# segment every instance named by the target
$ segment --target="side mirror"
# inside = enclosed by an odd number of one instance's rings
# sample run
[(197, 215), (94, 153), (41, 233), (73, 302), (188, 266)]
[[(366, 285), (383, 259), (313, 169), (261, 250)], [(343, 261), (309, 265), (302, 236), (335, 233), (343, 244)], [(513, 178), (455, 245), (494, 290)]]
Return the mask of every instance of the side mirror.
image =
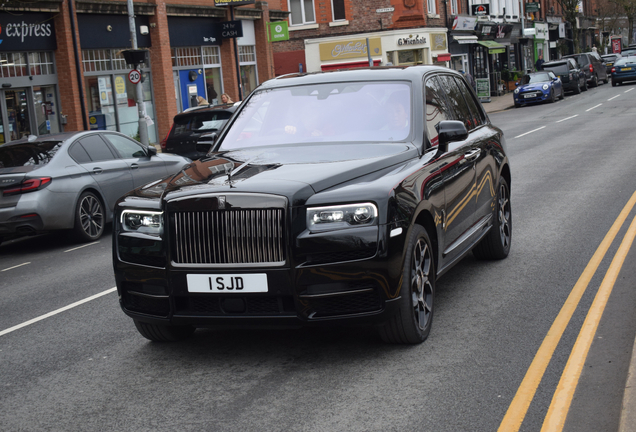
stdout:
[(442, 121), (435, 126), (438, 133), (438, 148), (440, 152), (445, 153), (448, 149), (448, 144), (451, 142), (466, 140), (468, 136), (468, 132), (463, 122), (454, 120), (445, 120), (447, 121)]
[(520, 82), (515, 82), (515, 86), (518, 87), (520, 84)]
[(153, 156), (157, 155), (157, 150), (155, 146), (150, 145), (146, 148), (148, 149), (149, 156)]
[(558, 81), (559, 79), (559, 77), (555, 77), (557, 76), (553, 77), (553, 81)]

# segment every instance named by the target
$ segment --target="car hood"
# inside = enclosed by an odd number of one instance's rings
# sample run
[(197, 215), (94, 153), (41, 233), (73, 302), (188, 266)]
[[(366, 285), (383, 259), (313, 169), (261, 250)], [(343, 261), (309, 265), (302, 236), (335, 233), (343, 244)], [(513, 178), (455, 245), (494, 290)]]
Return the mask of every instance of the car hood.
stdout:
[(274, 193), (287, 196), (292, 200), (306, 200), (309, 196), (334, 186), (396, 164), (401, 163), (418, 156), (418, 149), (410, 143), (389, 143), (369, 145), (342, 144), (266, 147), (228, 151), (215, 153), (193, 163), (172, 177), (146, 185), (132, 192), (129, 197), (175, 199), (190, 195), (220, 192), (229, 192)]
[(550, 83), (548, 82), (542, 82), (540, 83), (534, 83), (530, 84), (522, 85), (518, 87), (520, 91), (533, 91), (537, 90), (542, 91), (543, 89), (543, 85), (547, 84), (550, 85)]

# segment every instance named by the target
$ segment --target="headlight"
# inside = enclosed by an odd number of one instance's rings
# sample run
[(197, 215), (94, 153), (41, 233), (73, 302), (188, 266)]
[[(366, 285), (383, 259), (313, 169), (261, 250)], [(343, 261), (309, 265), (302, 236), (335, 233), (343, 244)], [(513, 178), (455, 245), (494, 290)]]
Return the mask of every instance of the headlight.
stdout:
[(136, 232), (154, 235), (161, 235), (163, 232), (163, 220), (162, 216), (163, 212), (157, 212), (137, 210), (124, 210), (121, 215), (121, 219), (120, 220), (123, 231), (132, 232)]
[(518, 94), (519, 92), (519, 88), (516, 88), (514, 91), (515, 94)]
[(543, 86), (543, 90), (548, 90), (549, 86), (548, 84), (544, 84)]
[(377, 224), (378, 211), (376, 206), (370, 203), (355, 204), (324, 207), (307, 208), (307, 226), (311, 232), (334, 230), (353, 227), (366, 226)]

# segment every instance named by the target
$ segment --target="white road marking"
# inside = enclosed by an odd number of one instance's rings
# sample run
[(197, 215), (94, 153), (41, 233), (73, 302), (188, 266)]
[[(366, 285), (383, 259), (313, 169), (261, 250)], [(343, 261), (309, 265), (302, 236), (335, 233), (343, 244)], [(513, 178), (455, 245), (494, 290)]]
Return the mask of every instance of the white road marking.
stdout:
[(26, 262), (12, 267), (1, 270), (2, 272), (17, 268), (22, 266), (30, 264), (32, 262)]
[(617, 95), (607, 100), (610, 101), (620, 96), (620, 94)]
[(68, 252), (83, 248), (89, 246), (94, 245), (99, 243), (99, 241), (95, 242), (87, 244), (80, 246), (64, 251), (65, 253)]
[(113, 292), (116, 291), (116, 287), (107, 290), (71, 304), (56, 310), (40, 316), (15, 326), (2, 331), (0, 331), (0, 336), (2, 336), (27, 326), (55, 315), (83, 304)]
[(602, 105), (602, 104), (603, 103), (599, 104), (593, 107), (586, 110), (586, 112), (590, 111)]
[(630, 92), (631, 91), (635, 89), (633, 88), (630, 89), (625, 91), (624, 93)]
[(556, 123), (558, 123), (574, 118), (578, 116), (579, 115), (573, 115), (573, 116), (562, 119), (563, 120), (556, 121)]
[(543, 126), (543, 127), (538, 128), (525, 133), (517, 136), (513, 138), (518, 138), (529, 134), (537, 131), (542, 129), (546, 127), (547, 126)]

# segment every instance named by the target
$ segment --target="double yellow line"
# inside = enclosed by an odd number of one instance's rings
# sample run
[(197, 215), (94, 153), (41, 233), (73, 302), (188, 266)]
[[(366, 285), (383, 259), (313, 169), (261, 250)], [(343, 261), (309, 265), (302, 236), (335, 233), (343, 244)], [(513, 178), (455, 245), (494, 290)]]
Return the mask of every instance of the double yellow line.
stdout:
[[(625, 221), (636, 203), (636, 191), (617, 218), (579, 278), (543, 341), (499, 427), (498, 432), (518, 432), (547, 367), (566, 328), (577, 307), (580, 300), (595, 273)], [(618, 275), (636, 235), (636, 218), (634, 218), (601, 284), (579, 334), (558, 385), (542, 427), (541, 432), (558, 432), (562, 430), (584, 363), (602, 315)]]

